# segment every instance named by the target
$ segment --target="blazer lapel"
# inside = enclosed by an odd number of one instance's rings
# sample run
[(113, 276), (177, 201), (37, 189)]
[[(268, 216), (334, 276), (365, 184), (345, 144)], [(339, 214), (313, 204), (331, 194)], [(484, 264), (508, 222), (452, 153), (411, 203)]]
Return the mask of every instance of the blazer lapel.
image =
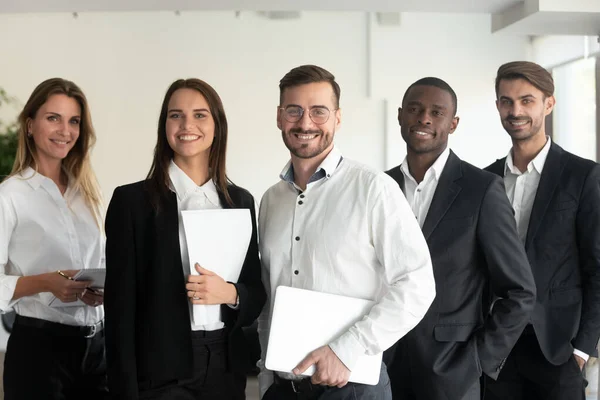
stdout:
[(552, 143), (546, 160), (544, 165), (539, 184), (535, 197), (532, 209), (526, 237), (525, 248), (528, 249), (539, 228), (559, 181), (560, 176), (567, 160), (563, 157), (562, 150), (558, 145)]
[(389, 176), (393, 178), (399, 185), (401, 190), (404, 192), (405, 188), (404, 187), (404, 176), (399, 165), (386, 172), (390, 175)]
[(176, 193), (169, 191), (163, 203), (163, 208), (156, 217), (157, 247), (159, 253), (166, 257), (174, 257), (173, 262), (178, 266), (180, 271), (183, 271), (180, 248), (179, 235), (179, 219)]
[(441, 175), (422, 229), (426, 241), (450, 207), (460, 192), (462, 188), (454, 182), (462, 177), (462, 172), (459, 158), (451, 151), (449, 157), (443, 170)]
[(486, 170), (493, 173), (498, 175), (503, 178), (504, 177), (506, 161), (506, 157), (503, 158), (498, 160), (486, 168), (484, 169)]

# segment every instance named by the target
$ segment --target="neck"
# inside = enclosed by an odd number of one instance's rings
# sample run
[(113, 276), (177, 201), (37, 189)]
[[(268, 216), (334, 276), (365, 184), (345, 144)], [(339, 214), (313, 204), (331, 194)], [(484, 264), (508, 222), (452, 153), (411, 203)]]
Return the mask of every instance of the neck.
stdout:
[(67, 180), (66, 175), (62, 174), (62, 160), (54, 159), (41, 158), (36, 161), (37, 170), (40, 174), (49, 178), (59, 187), (64, 186), (68, 183)]
[(422, 182), (427, 171), (435, 162), (439, 157), (445, 149), (438, 153), (423, 153), (421, 154), (410, 151), (410, 148), (407, 152), (407, 159), (410, 173), (417, 183)]
[(512, 154), (514, 166), (522, 172), (526, 171), (529, 163), (536, 157), (546, 144), (547, 139), (545, 134), (543, 131), (526, 140), (513, 140)]
[(310, 158), (300, 158), (293, 155), (291, 156), (294, 174), (294, 180), (295, 184), (303, 190), (306, 190), (306, 187), (310, 178), (316, 171), (319, 166), (327, 156), (331, 152), (332, 148), (328, 150), (324, 151), (317, 156)]
[(201, 186), (205, 184), (210, 179), (208, 161), (207, 157), (199, 157), (187, 158), (179, 157), (175, 156), (173, 161), (196, 185)]

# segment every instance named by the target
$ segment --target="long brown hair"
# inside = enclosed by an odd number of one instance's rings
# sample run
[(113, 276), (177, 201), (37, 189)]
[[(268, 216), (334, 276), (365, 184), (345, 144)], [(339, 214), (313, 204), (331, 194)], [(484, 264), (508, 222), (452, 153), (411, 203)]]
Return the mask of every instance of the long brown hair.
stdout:
[(214, 182), (218, 191), (222, 194), (229, 205), (233, 205), (228, 190), (228, 184), (231, 183), (226, 174), (226, 155), (228, 128), (226, 116), (222, 102), (218, 94), (208, 83), (195, 78), (180, 79), (172, 83), (165, 94), (160, 113), (157, 132), (157, 141), (154, 152), (153, 162), (147, 177), (152, 203), (158, 213), (160, 209), (160, 199), (168, 194), (170, 183), (168, 170), (171, 160), (174, 156), (174, 152), (168, 143), (166, 136), (166, 125), (169, 102), (172, 96), (177, 90), (186, 88), (198, 91), (206, 100), (215, 123), (214, 139), (209, 152), (209, 175)]
[(81, 109), (80, 131), (79, 136), (75, 144), (61, 163), (62, 168), (73, 181), (68, 183), (82, 194), (85, 202), (100, 227), (101, 225), (101, 194), (96, 177), (91, 166), (90, 153), (96, 141), (96, 136), (92, 123), (87, 100), (81, 89), (73, 82), (60, 78), (51, 78), (41, 83), (35, 88), (20, 114), (18, 118), (18, 146), (14, 164), (10, 176), (20, 173), (29, 167), (37, 171), (37, 151), (34, 140), (28, 137), (28, 120), (35, 119), (37, 112), (48, 100), (53, 95), (62, 94), (74, 99), (79, 105)]

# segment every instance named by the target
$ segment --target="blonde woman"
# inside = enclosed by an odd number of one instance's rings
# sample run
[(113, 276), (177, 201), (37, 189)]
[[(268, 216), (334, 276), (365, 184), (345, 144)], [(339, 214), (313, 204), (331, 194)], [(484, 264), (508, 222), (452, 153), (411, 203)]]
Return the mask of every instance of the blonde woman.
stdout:
[[(0, 186), (0, 310), (14, 309), (17, 315), (7, 347), (4, 376), (5, 399), (103, 399), (108, 397), (105, 374), (102, 293), (87, 289), (89, 282), (80, 282), (69, 279), (80, 269), (104, 267), (100, 209), (100, 194), (95, 176), (90, 165), (89, 152), (95, 141), (87, 100), (79, 87), (70, 81), (54, 78), (45, 81), (35, 88), (19, 117), (19, 142), (13, 172)], [(60, 300), (65, 306), (55, 307)]]

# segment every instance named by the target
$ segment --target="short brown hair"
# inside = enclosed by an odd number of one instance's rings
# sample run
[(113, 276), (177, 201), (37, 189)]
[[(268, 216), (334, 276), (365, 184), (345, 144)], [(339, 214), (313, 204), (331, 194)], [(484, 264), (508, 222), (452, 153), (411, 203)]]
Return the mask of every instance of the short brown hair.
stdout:
[(328, 82), (332, 87), (334, 94), (334, 103), (336, 108), (339, 106), (341, 91), (340, 87), (335, 80), (335, 76), (325, 69), (315, 65), (302, 65), (291, 70), (281, 79), (279, 84), (280, 92), (280, 106), (282, 102), (285, 89), (311, 83)]
[(498, 69), (495, 84), (496, 97), (498, 97), (499, 86), (501, 80), (510, 80), (523, 79), (527, 81), (543, 93), (545, 97), (549, 97), (553, 96), (555, 88), (552, 75), (546, 69), (535, 63), (524, 61), (517, 61), (504, 64)]

